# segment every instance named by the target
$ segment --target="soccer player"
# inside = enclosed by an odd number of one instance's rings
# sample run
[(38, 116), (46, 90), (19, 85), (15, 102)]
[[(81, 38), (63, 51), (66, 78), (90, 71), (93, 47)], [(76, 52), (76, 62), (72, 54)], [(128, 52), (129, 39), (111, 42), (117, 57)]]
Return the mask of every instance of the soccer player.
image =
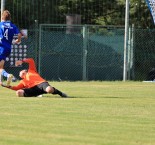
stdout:
[(18, 66), (22, 64), (23, 63), (28, 63), (29, 65), (29, 66), (28, 70), (21, 70), (19, 73), (19, 75), (22, 79), (17, 86), (8, 86), (1, 84), (4, 87), (6, 87), (13, 90), (16, 90), (16, 95), (19, 97), (29, 97), (38, 96), (44, 94), (50, 93), (51, 94), (57, 94), (64, 98), (69, 97), (66, 94), (53, 87), (44, 79), (38, 74), (36, 68), (34, 60), (31, 58), (27, 58), (25, 59), (16, 61), (16, 66)]
[(11, 51), (11, 46), (14, 34), (15, 36), (16, 34), (18, 38), (16, 39), (15, 43), (17, 43), (17, 44), (21, 42), (21, 39), (22, 35), (19, 31), (19, 30), (16, 25), (14, 25), (11, 21), (11, 15), (9, 11), (8, 10), (4, 10), (6, 11), (3, 11), (1, 18), (0, 27), (0, 82), (2, 81), (1, 78), (2, 76), (3, 78), (3, 76), (7, 78), (7, 83), (8, 87), (13, 78), (13, 75), (8, 73), (4, 70), (4, 64), (7, 56), (8, 57), (10, 55)]

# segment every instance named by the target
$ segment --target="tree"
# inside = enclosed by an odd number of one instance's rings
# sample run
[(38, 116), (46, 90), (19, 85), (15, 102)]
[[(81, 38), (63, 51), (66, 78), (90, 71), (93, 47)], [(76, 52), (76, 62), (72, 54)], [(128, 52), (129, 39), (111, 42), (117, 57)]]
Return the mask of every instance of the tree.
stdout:
[[(81, 20), (82, 24), (94, 24), (106, 26), (107, 25), (117, 25), (124, 26), (125, 20), (125, 0), (7, 0), (6, 3), (6, 9), (10, 10), (10, 11), (12, 15), (12, 20), (16, 23), (21, 27), (31, 27), (36, 19), (40, 23), (65, 24), (66, 22), (66, 15), (69, 14), (77, 14), (81, 15)], [(138, 28), (154, 28), (154, 26), (152, 18), (150, 12), (146, 3), (144, 0), (130, 0), (130, 25), (133, 24)]]
[[(129, 19), (130, 25), (134, 24), (136, 28), (154, 28), (153, 20), (151, 16), (150, 12), (146, 3), (144, 0), (130, 0), (130, 14)], [(123, 0), (116, 0), (118, 1), (118, 5), (122, 5), (122, 6), (124, 5), (125, 7), (125, 1)]]
[[(65, 0), (61, 0), (61, 5), (58, 6), (58, 10), (62, 15), (71, 14), (78, 14), (82, 16), (82, 24), (92, 24), (109, 25), (122, 25), (123, 23), (124, 17), (123, 15), (123, 20), (121, 14), (122, 14), (122, 10), (121, 12), (118, 10), (123, 9), (124, 11), (124, 6), (120, 5), (122, 6), (117, 5), (117, 1), (115, 0), (108, 1), (102, 0), (97, 0), (99, 1), (93, 0), (70, 0), (69, 2)], [(124, 16), (124, 13), (123, 14)]]

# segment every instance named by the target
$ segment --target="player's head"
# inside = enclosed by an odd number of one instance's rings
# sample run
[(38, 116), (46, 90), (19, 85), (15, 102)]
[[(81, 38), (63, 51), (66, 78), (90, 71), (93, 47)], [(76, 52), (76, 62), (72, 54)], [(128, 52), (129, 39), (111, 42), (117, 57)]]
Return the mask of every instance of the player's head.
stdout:
[(26, 76), (27, 72), (27, 70), (25, 68), (23, 71), (22, 69), (19, 73), (19, 75), (22, 79), (23, 78)]
[(7, 21), (11, 20), (11, 15), (9, 11), (8, 10), (4, 10), (2, 13), (1, 20), (3, 21)]

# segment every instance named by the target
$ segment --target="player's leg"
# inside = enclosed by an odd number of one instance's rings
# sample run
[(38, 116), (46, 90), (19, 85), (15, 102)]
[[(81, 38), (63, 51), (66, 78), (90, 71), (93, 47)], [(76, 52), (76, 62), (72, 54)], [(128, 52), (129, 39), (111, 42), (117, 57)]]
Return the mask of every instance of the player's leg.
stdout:
[(20, 97), (24, 97), (24, 90), (20, 89), (22, 90), (17, 90), (16, 93), (17, 96)]
[(45, 92), (36, 86), (35, 86), (31, 88), (21, 89), (16, 91), (16, 95), (19, 97), (37, 97), (37, 96), (45, 93)]
[(55, 91), (51, 94), (57, 94), (64, 98), (67, 98), (68, 97), (67, 94), (64, 93), (57, 89), (53, 87), (52, 87), (54, 90)]
[(50, 83), (46, 82), (41, 84), (39, 84), (43, 87), (44, 91), (47, 91), (45, 92), (50, 93), (54, 95), (58, 94), (59, 95), (62, 97), (66, 97), (64, 98), (68, 97), (66, 94), (55, 88), (48, 84)]
[(2, 60), (0, 60), (0, 79), (1, 83), (3, 79), (2, 70), (3, 72), (4, 61)]
[(29, 89), (24, 90), (22, 89), (16, 91), (16, 96), (21, 97), (30, 97), (34, 96), (34, 93), (33, 95)]
[(2, 77), (6, 77), (7, 79), (6, 85), (9, 86), (13, 78), (13, 75), (8, 73), (9, 72), (5, 72), (7, 71), (3, 69), (4, 65), (4, 62), (6, 61), (2, 60), (0, 62), (0, 72), (1, 80), (0, 81), (2, 81)]
[(11, 51), (11, 49), (3, 48), (5, 47), (0, 47), (0, 71), (1, 79), (3, 78), (1, 77), (6, 77), (7, 79), (7, 84), (5, 85), (9, 86), (12, 80), (13, 76), (14, 75), (10, 74), (4, 70), (4, 66), (6, 58), (7, 57), (10, 55)]

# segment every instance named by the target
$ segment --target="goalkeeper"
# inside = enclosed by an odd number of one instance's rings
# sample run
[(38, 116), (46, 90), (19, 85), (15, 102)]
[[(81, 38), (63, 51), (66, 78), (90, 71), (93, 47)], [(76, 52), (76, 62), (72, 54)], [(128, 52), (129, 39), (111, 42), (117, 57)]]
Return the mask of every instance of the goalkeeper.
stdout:
[(67, 96), (66, 94), (58, 90), (50, 85), (49, 84), (49, 83), (38, 74), (36, 68), (34, 61), (32, 58), (29, 58), (25, 59), (16, 61), (16, 66), (18, 66), (22, 64), (23, 63), (28, 63), (29, 65), (29, 66), (28, 70), (21, 70), (19, 73), (20, 78), (22, 78), (22, 79), (17, 86), (9, 86), (2, 84), (0, 84), (4, 87), (14, 90), (16, 90), (16, 95), (19, 97), (29, 97), (38, 96), (44, 94), (50, 93), (51, 94), (57, 94), (61, 96), (66, 98)]

